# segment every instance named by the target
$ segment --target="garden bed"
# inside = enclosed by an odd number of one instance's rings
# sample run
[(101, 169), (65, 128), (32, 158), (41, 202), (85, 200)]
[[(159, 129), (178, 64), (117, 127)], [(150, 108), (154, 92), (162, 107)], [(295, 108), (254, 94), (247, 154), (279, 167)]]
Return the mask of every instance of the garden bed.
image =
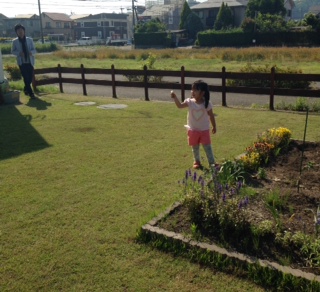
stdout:
[[(202, 229), (195, 232), (195, 228), (192, 224), (187, 206), (179, 203), (167, 213), (153, 220), (143, 227), (146, 234), (147, 241), (153, 241), (153, 245), (176, 252), (169, 244), (176, 246), (179, 239), (179, 248), (187, 250), (182, 254), (199, 254), (194, 251), (195, 246), (207, 250), (200, 256), (190, 256), (200, 262), (205, 258), (206, 251), (210, 250), (216, 254), (215, 258), (217, 262), (217, 253), (228, 259), (233, 258), (231, 261), (233, 266), (242, 266), (241, 270), (248, 274), (257, 282), (264, 285), (269, 281), (267, 285), (271, 287), (277, 283), (285, 287), (296, 287), (295, 279), (302, 279), (308, 281), (318, 289), (320, 281), (320, 270), (319, 266), (320, 254), (316, 254), (307, 258), (306, 254), (299, 249), (293, 247), (293, 243), (305, 236), (311, 239), (309, 247), (320, 253), (320, 249), (317, 246), (317, 229), (320, 223), (317, 218), (317, 210), (320, 200), (320, 143), (310, 142), (292, 141), (288, 150), (269, 163), (264, 169), (263, 177), (253, 176), (247, 182), (255, 193), (246, 207), (247, 220), (253, 225), (260, 225), (267, 221), (273, 222), (275, 230), (280, 230), (283, 237), (281, 246), (277, 243), (276, 234), (267, 233), (263, 238), (263, 242), (255, 243), (259, 245), (259, 249), (252, 250), (244, 243), (246, 235), (234, 241), (232, 235), (225, 236), (222, 243), (218, 233)], [(260, 279), (256, 279), (258, 266), (263, 270), (267, 268), (271, 274), (267, 277), (261, 276), (266, 272), (260, 272)], [(283, 275), (278, 278), (279, 274), (289, 275), (290, 280), (283, 280)], [(265, 200), (267, 196), (271, 202), (272, 208), (268, 207)], [(301, 287), (310, 288), (309, 284), (300, 284)], [(256, 272), (252, 273), (250, 265), (255, 267)], [(234, 273), (234, 267), (224, 268), (227, 272), (230, 268)], [(272, 275), (275, 271), (279, 272), (278, 276)], [(277, 209), (277, 216), (271, 210)], [(192, 247), (186, 247), (192, 242)], [(219, 268), (216, 262), (213, 266)], [(293, 234), (300, 234), (295, 238)], [(238, 262), (245, 262), (245, 269), (242, 263)], [(212, 245), (216, 247), (207, 249)], [(236, 263), (232, 262), (236, 259)]]

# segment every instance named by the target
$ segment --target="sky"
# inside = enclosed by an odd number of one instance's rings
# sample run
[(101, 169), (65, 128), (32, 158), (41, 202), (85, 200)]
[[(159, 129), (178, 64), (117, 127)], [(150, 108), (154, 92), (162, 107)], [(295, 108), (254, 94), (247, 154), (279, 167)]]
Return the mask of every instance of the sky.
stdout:
[[(96, 14), (104, 12), (109, 13), (115, 12), (116, 13), (128, 13), (127, 7), (129, 10), (132, 6), (132, 0), (63, 0), (0, 0), (0, 13), (8, 17), (14, 17), (19, 14), (35, 14), (39, 15), (39, 2), (40, 6), (41, 12), (55, 12), (69, 14)], [(145, 0), (137, 0), (134, 5), (145, 5)], [(128, 11), (131, 13), (131, 10)]]

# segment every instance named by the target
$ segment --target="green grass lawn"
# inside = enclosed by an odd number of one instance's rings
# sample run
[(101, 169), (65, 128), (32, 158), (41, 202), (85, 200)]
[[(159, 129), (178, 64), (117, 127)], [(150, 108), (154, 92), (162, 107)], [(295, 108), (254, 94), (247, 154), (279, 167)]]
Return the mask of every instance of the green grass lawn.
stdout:
[[(20, 106), (0, 106), (0, 291), (229, 291), (264, 291), (251, 282), (199, 266), (184, 259), (160, 252), (149, 247), (135, 243), (136, 230), (144, 223), (176, 201), (179, 191), (178, 181), (183, 178), (185, 170), (192, 166), (192, 154), (188, 146), (184, 127), (187, 111), (177, 109), (172, 102), (148, 102), (132, 100), (76, 96), (60, 94), (49, 94), (38, 100), (29, 102), (23, 95)], [(255, 139), (257, 134), (272, 127), (286, 127), (291, 130), (295, 139), (302, 139), (305, 125), (305, 114), (215, 107), (218, 133), (213, 136), (213, 145), (216, 157), (219, 162), (240, 154)], [(320, 115), (309, 115), (307, 140), (320, 141)], [(77, 101), (96, 101), (97, 105), (113, 103), (127, 104), (127, 108), (119, 110), (103, 110), (93, 106), (86, 107), (73, 105)]]

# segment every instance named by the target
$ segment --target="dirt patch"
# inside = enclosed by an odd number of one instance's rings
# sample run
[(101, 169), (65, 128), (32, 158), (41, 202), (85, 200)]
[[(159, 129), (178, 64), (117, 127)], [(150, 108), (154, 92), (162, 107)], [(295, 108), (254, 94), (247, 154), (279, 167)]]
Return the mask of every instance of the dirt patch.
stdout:
[[(257, 193), (259, 194), (256, 199), (251, 200), (248, 205), (249, 216), (248, 220), (253, 224), (257, 224), (265, 220), (276, 221), (274, 216), (261, 198), (271, 192), (277, 192), (281, 197), (285, 203), (280, 212), (278, 220), (283, 231), (294, 233), (300, 231), (308, 235), (316, 237), (315, 224), (315, 216), (317, 208), (320, 203), (320, 142), (307, 142), (303, 144), (301, 141), (293, 141), (287, 153), (279, 156), (265, 168), (265, 179), (260, 179), (253, 177), (249, 183), (254, 186)], [(242, 249), (241, 243), (233, 243), (230, 247), (235, 250), (264, 259), (277, 262), (281, 264), (285, 264), (286, 258), (290, 258), (287, 264), (293, 267), (319, 275), (320, 269), (311, 267), (299, 252), (287, 250), (281, 250), (275, 242), (274, 237), (265, 238), (261, 249), (257, 252), (250, 253), (250, 251)], [(185, 234), (191, 234), (191, 224), (187, 210), (183, 205), (171, 215), (163, 221), (159, 223), (159, 226), (170, 231)], [(217, 243), (217, 238), (210, 236), (206, 234), (202, 234), (202, 240), (208, 242), (213, 242)]]

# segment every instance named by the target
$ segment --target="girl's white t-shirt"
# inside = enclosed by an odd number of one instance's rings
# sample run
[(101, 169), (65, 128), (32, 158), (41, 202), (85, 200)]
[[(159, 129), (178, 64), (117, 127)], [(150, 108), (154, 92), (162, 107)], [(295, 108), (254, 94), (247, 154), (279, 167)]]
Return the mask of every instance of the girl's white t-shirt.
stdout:
[(210, 129), (210, 120), (209, 116), (207, 112), (208, 111), (212, 109), (212, 104), (209, 100), (208, 106), (209, 107), (205, 108), (205, 103), (199, 104), (196, 103), (195, 99), (191, 98), (187, 98), (184, 102), (184, 103), (188, 104), (187, 126), (186, 127), (192, 130), (203, 131)]

